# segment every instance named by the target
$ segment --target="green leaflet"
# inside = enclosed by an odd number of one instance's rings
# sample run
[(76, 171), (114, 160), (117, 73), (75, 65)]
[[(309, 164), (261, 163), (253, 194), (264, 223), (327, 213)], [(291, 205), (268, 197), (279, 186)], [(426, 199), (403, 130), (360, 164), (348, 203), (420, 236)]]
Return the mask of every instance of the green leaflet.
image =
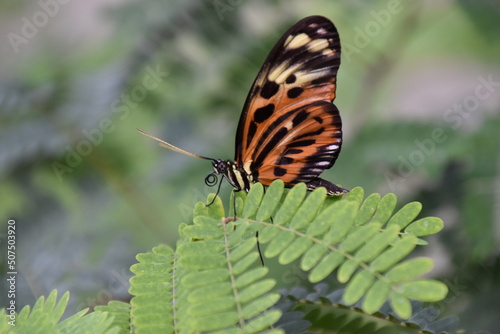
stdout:
[(265, 226), (263, 230), (259, 232), (259, 241), (263, 244), (268, 243), (280, 233), (280, 228), (274, 225)]
[(375, 212), (380, 201), (380, 194), (376, 193), (374, 193), (367, 197), (365, 201), (363, 203), (357, 215), (356, 219), (354, 223), (355, 226), (358, 226), (366, 224), (372, 217)]
[(350, 259), (342, 263), (342, 264), (339, 268), (337, 274), (337, 278), (339, 282), (344, 283), (348, 282), (358, 267), (359, 266), (359, 262), (358, 262), (354, 259)]
[(190, 270), (203, 270), (214, 269), (219, 268), (227, 262), (224, 256), (220, 254), (210, 254), (204, 253), (203, 255), (201, 254), (184, 256), (179, 259), (179, 264), (183, 267)]
[(274, 287), (276, 283), (275, 280), (271, 279), (260, 280), (259, 282), (245, 288), (240, 292), (239, 297), (239, 301), (243, 303), (245, 303), (251, 300), (257, 295), (262, 295), (266, 293)]
[(198, 318), (192, 318), (192, 330), (196, 332), (209, 331), (215, 330), (229, 326), (237, 322), (238, 320), (238, 316), (237, 312), (234, 311), (230, 312), (225, 312), (202, 317)]
[(302, 259), (300, 265), (301, 269), (307, 271), (313, 268), (328, 250), (328, 249), (325, 245), (321, 244), (316, 244), (310, 248), (305, 254)]
[(222, 242), (215, 240), (206, 240), (190, 243), (186, 243), (179, 245), (177, 252), (180, 256), (186, 256), (193, 255), (204, 254), (208, 252), (212, 253), (216, 253), (221, 252), (224, 248)]
[(447, 287), (444, 283), (433, 280), (425, 279), (404, 283), (401, 287), (401, 294), (408, 298), (428, 302), (435, 302), (441, 300), (445, 298), (448, 291)]
[(391, 285), (384, 281), (377, 281), (371, 287), (366, 294), (366, 296), (362, 303), (362, 307), (366, 312), (371, 314), (379, 310), (380, 308), (387, 299), (391, 290)]
[(318, 282), (323, 279), (327, 276), (345, 260), (344, 256), (338, 252), (332, 252), (323, 258), (319, 263), (311, 272), (309, 276), (309, 280), (313, 283)]
[(335, 244), (341, 241), (346, 236), (350, 229), (353, 223), (356, 214), (356, 210), (358, 206), (357, 203), (350, 201), (343, 202), (337, 202), (332, 205), (335, 211), (333, 211), (330, 217), (331, 221), (331, 229), (327, 232), (323, 238), (324, 242), (330, 244)]
[(408, 319), (411, 315), (411, 312), (412, 308), (409, 299), (403, 295), (399, 293), (393, 293), (391, 296), (390, 300), (390, 304), (391, 306), (398, 316), (404, 319)]
[(238, 261), (239, 260), (244, 256), (250, 252), (251, 250), (255, 249), (256, 244), (257, 240), (256, 238), (249, 238), (244, 241), (238, 246), (233, 250), (231, 251), (229, 260), (232, 262)]
[(239, 223), (237, 227), (234, 226), (232, 222), (226, 225), (226, 230), (233, 230), (233, 232), (228, 236), (227, 245), (230, 248), (238, 246), (242, 241), (242, 239), (245, 235), (246, 234), (249, 227), (249, 223), (246, 221), (242, 221), (244, 222)]
[(273, 293), (271, 294), (265, 295), (253, 301), (244, 307), (242, 311), (243, 317), (245, 319), (249, 319), (258, 314), (263, 312), (275, 304), (280, 299), (280, 295), (277, 293)]
[[(274, 323), (281, 317), (281, 311), (277, 310), (272, 310), (248, 322), (248, 323), (245, 327), (246, 332), (251, 333), (256, 333), (260, 332)], [(273, 331), (267, 333), (283, 333), (282, 331)]]
[(407, 281), (413, 279), (422, 275), (430, 271), (433, 267), (433, 263), (431, 259), (425, 258), (414, 258), (401, 263), (386, 273), (385, 277), (394, 283), (398, 283)]
[(282, 196), (284, 192), (284, 186), (283, 181), (278, 179), (274, 182), (267, 188), (263, 199), (256, 215), (256, 221), (266, 221), (272, 216), (281, 200)]
[(225, 216), (224, 207), (221, 199), (217, 196), (214, 202), (213, 199), (215, 195), (214, 194), (210, 194), (207, 198), (207, 202), (205, 203), (212, 203), (211, 205), (207, 207), (207, 216), (219, 221)]
[(235, 282), (238, 289), (241, 289), (258, 280), (264, 277), (268, 272), (268, 268), (264, 267), (259, 267), (247, 271), (242, 274), (237, 278)]
[(326, 197), (326, 190), (323, 188), (318, 188), (309, 194), (295, 214), (291, 221), (290, 226), (294, 229), (298, 229), (302, 227), (307, 225), (316, 215), (319, 209), (323, 203)]
[(288, 193), (284, 201), (273, 219), (275, 225), (282, 225), (289, 222), (295, 214), (297, 210), (300, 206), (306, 196), (307, 190), (305, 183), (300, 183), (293, 187)]
[[(229, 211), (228, 216), (233, 216), (234, 214), (234, 205), (236, 205), (237, 211), (236, 217), (240, 217), (244, 216), (242, 214), (244, 203), (246, 199), (246, 192), (242, 191), (233, 191), (231, 194), (230, 208)], [(234, 197), (236, 197), (235, 201), (234, 202)]]
[(396, 206), (397, 200), (396, 196), (391, 193), (383, 197), (380, 201), (378, 205), (375, 213), (372, 218), (371, 222), (375, 222), (384, 225), (388, 221), (391, 216), (393, 211)]
[(259, 257), (259, 255), (257, 251), (253, 251), (247, 255), (233, 266), (232, 270), (234, 275), (239, 275), (243, 273), (245, 271), (255, 262), (256, 262)]
[(362, 244), (372, 238), (380, 229), (381, 225), (377, 223), (371, 223), (371, 224), (363, 226), (357, 228), (341, 243), (340, 250), (346, 252), (350, 252), (354, 251), (359, 248)]
[(283, 264), (287, 264), (293, 261), (303, 255), (314, 243), (309, 239), (304, 237), (299, 237), (294, 240), (279, 256), (279, 263)]
[(254, 183), (251, 187), (246, 199), (242, 214), (243, 218), (249, 218), (253, 217), (256, 213), (262, 200), (264, 193), (264, 189), (261, 183)]
[(280, 231), (280, 233), (274, 238), (272, 240), (266, 249), (265, 253), (265, 256), (271, 258), (276, 256), (282, 252), (285, 247), (286, 247), (294, 240), (295, 236), (294, 232), (290, 231)]
[(397, 241), (390, 249), (383, 253), (374, 260), (371, 264), (372, 268), (377, 271), (382, 272), (388, 269), (399, 261), (405, 257), (415, 248), (417, 239), (413, 236), (405, 236), (405, 237)]
[(183, 234), (188, 237), (194, 240), (215, 239), (220, 238), (223, 234), (221, 229), (216, 226), (211, 225), (207, 226), (189, 225), (191, 226), (186, 226), (183, 230)]
[(406, 233), (412, 234), (416, 236), (424, 236), (434, 234), (440, 231), (444, 227), (444, 223), (440, 218), (434, 217), (427, 217), (416, 221), (410, 224), (405, 230)]
[(361, 248), (357, 252), (355, 256), (358, 261), (367, 262), (372, 260), (381, 254), (385, 249), (389, 245), (396, 239), (399, 231), (399, 226), (388, 226), (385, 230), (378, 234), (370, 240)]
[(193, 319), (219, 313), (224, 312), (235, 309), (235, 301), (233, 297), (229, 295), (225, 295), (217, 298), (208, 299), (204, 299), (197, 303), (192, 303), (188, 305), (187, 312)]
[(420, 212), (422, 208), (421, 203), (417, 202), (412, 202), (407, 204), (396, 213), (391, 218), (387, 224), (388, 227), (393, 225), (397, 225), (401, 229), (405, 228), (408, 225), (417, 217)]
[(195, 217), (202, 216), (209, 216), (208, 209), (208, 207), (202, 202), (197, 202), (195, 205), (193, 212), (193, 220)]
[(222, 220), (207, 216), (197, 216), (193, 218), (193, 222), (195, 225), (204, 226), (216, 226), (220, 224)]
[(194, 271), (187, 274), (181, 279), (181, 284), (190, 289), (202, 286), (222, 282), (228, 280), (229, 276), (228, 269), (224, 268), (219, 269), (200, 271)]
[(360, 270), (354, 277), (347, 286), (344, 295), (344, 299), (346, 304), (350, 305), (355, 303), (363, 297), (367, 291), (372, 285), (375, 278), (372, 273), (365, 270)]
[(343, 196), (343, 199), (347, 201), (351, 201), (357, 203), (358, 208), (359, 206), (363, 200), (364, 193), (364, 189), (360, 187), (355, 187), (348, 193)]

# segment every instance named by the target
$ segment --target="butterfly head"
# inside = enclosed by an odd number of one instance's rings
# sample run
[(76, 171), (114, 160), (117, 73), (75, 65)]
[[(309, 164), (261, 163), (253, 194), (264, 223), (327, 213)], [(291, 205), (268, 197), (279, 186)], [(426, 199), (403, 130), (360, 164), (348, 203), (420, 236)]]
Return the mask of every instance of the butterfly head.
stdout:
[(250, 187), (250, 183), (249, 178), (245, 171), (237, 166), (235, 162), (231, 160), (213, 159), (212, 163), (214, 171), (212, 173), (208, 174), (205, 180), (206, 185), (210, 186), (214, 186), (218, 181), (217, 175), (222, 175), (237, 191), (242, 190), (248, 191)]
[(213, 170), (214, 168), (214, 173), (217, 174), (226, 175), (231, 167), (231, 161), (227, 160), (216, 159), (212, 160)]

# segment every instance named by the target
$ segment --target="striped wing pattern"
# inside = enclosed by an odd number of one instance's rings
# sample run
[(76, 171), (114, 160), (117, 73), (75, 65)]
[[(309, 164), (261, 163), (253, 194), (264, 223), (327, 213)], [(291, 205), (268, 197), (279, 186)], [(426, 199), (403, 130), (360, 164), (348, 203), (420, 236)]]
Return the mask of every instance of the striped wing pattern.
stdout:
[(341, 121), (338, 110), (332, 103), (335, 96), (336, 76), (340, 63), (340, 42), (336, 28), (330, 20), (320, 16), (311, 16), (300, 21), (288, 30), (272, 49), (250, 90), (239, 123), (236, 138), (236, 163), (255, 181), (268, 185), (277, 178), (282, 179), (287, 186), (300, 182), (313, 183), (329, 182), (316, 178), (325, 170), (333, 165), (341, 149), (342, 139)]

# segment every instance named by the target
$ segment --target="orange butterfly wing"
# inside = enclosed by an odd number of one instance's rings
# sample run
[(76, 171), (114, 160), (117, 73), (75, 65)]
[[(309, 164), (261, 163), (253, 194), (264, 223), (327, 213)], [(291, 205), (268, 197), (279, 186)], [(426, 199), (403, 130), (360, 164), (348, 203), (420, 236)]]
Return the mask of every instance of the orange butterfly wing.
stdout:
[[(320, 16), (312, 16), (299, 21), (284, 34), (271, 51), (257, 77), (247, 98), (239, 123), (236, 138), (236, 163), (244, 169), (253, 179), (267, 185), (277, 178), (281, 179), (288, 185), (314, 180), (321, 173), (333, 165), (340, 151), (342, 140), (341, 120), (337, 109), (331, 102), (335, 98), (336, 76), (340, 63), (340, 42), (336, 28), (330, 20)], [(329, 182), (319, 179), (320, 182)]]

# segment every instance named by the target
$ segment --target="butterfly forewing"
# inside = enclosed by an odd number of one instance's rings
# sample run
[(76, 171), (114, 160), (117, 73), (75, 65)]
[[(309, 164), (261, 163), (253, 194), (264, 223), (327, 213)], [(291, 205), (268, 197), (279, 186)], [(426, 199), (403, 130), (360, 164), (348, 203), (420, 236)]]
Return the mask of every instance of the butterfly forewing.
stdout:
[(257, 181), (267, 185), (274, 179), (281, 178), (288, 186), (300, 182), (307, 182), (332, 166), (339, 153), (342, 141), (341, 120), (337, 109), (331, 102), (335, 96), (337, 70), (340, 64), (340, 44), (337, 31), (332, 22), (322, 16), (312, 16), (301, 20), (286, 32), (271, 51), (256, 79), (248, 96), (239, 122), (236, 140), (236, 162)]

